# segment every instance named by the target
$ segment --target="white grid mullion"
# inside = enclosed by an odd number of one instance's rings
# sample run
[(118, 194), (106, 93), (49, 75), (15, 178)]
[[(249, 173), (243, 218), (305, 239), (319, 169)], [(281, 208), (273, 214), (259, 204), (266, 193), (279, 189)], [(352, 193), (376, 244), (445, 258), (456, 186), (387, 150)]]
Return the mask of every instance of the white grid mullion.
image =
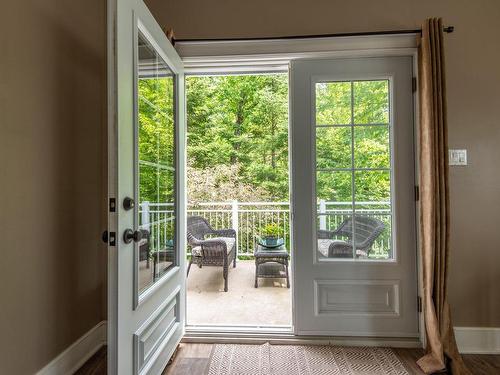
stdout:
[(354, 121), (354, 83), (355, 82), (351, 81), (351, 140), (351, 168), (352, 166), (351, 174), (351, 178), (352, 212), (352, 228), (353, 234), (352, 238), (353, 254), (353, 259), (356, 259), (356, 237), (355, 214), (355, 171), (354, 136), (354, 125), (353, 127)]
[(378, 126), (390, 126), (390, 123), (383, 123), (363, 124), (356, 124), (352, 123), (354, 124), (320, 124), (316, 125), (316, 127), (323, 128), (330, 128), (349, 127), (353, 126), (357, 127), (361, 127)]
[(160, 163), (147, 161), (143, 160), (139, 160), (139, 164), (142, 165), (150, 166), (158, 169), (162, 169), (172, 171), (172, 172), (175, 171), (175, 168), (170, 166), (164, 165)]
[[(372, 171), (381, 172), (389, 172), (390, 176), (391, 186), (390, 195), (392, 201), (392, 170), (393, 166), (392, 153), (392, 143), (390, 138), (389, 142), (390, 162), (390, 167), (366, 168), (356, 168), (355, 151), (355, 135), (354, 131), (356, 127), (371, 127), (375, 126), (382, 127), (388, 127), (391, 132), (392, 122), (389, 117), (389, 122), (385, 123), (359, 124), (354, 124), (355, 100), (355, 88), (354, 83), (360, 81), (366, 81), (364, 80), (350, 80), (351, 88), (351, 100), (350, 105), (351, 115), (350, 124), (315, 124), (315, 129), (320, 128), (351, 128), (351, 168), (316, 168), (316, 172), (330, 173), (341, 172), (350, 172), (351, 174), (351, 212), (353, 223), (352, 231), (353, 231), (352, 243), (353, 249), (353, 259), (356, 259), (356, 228), (355, 224), (356, 208), (356, 172), (368, 172)], [(390, 211), (389, 215), (391, 218), (391, 240), (392, 238), (392, 220), (393, 216), (392, 207), (392, 203), (390, 203)], [(393, 258), (392, 249), (392, 245), (391, 248), (390, 258)], [(329, 216), (326, 212), (324, 215)], [(319, 215), (317, 212), (317, 218)]]
[(391, 168), (382, 167), (380, 168), (325, 168), (317, 169), (317, 172), (340, 172), (345, 171), (343, 172), (368, 171), (391, 171)]

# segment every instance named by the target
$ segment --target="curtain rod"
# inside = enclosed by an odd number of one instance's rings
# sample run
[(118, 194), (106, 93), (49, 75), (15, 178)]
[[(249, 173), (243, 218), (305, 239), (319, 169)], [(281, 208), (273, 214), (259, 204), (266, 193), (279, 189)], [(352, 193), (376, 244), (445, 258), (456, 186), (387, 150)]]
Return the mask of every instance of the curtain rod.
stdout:
[[(286, 36), (266, 37), (260, 37), (252, 38), (254, 37), (232, 38), (206, 38), (180, 39), (172, 38), (173, 45), (177, 42), (210, 42), (233, 41), (251, 41), (274, 40), (285, 40), (302, 39), (325, 38), (340, 37), (363, 36), (391, 35), (404, 34), (421, 34), (423, 29), (415, 29), (413, 30), (392, 30), (384, 31), (362, 32), (341, 33), (331, 34), (301, 35)], [(442, 28), (445, 33), (452, 33), (454, 30), (454, 26), (447, 26)]]

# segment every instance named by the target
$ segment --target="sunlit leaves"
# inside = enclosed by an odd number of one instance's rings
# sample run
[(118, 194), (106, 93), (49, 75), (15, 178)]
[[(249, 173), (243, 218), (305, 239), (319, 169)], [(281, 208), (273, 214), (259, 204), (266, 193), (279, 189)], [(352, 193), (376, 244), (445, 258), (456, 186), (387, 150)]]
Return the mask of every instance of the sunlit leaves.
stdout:
[(354, 132), (354, 152), (355, 168), (390, 168), (390, 151), (389, 130), (389, 126), (355, 126), (353, 130)]
[(318, 169), (349, 168), (352, 167), (351, 157), (352, 131), (350, 127), (316, 127), (316, 163)]
[(355, 196), (357, 202), (373, 202), (390, 201), (390, 171), (354, 171), (355, 187)]
[[(216, 171), (215, 166), (228, 166), (238, 165), (238, 182), (241, 189), (248, 187), (263, 194), (261, 199), (271, 197), (275, 200), (288, 200), (288, 82), (286, 74), (268, 75), (218, 76), (187, 77), (188, 138), (188, 159), (191, 167), (206, 172), (208, 180), (214, 176), (207, 175)], [(188, 178), (188, 196), (190, 200), (199, 200), (201, 193)], [(235, 189), (231, 192), (215, 192), (217, 200), (226, 201), (240, 195)]]
[[(389, 80), (376, 80), (373, 81), (325, 82), (316, 84), (316, 167), (324, 173), (318, 173), (317, 186), (318, 200), (344, 202), (352, 200), (352, 179), (355, 179), (356, 192), (355, 197), (356, 201), (368, 199), (375, 201), (386, 200), (390, 185), (389, 172), (374, 173), (364, 170), (369, 169), (390, 169), (389, 91)], [(362, 170), (357, 172), (343, 171), (347, 169)]]
[(138, 82), (138, 123), (139, 191), (140, 201), (159, 202), (173, 201), (174, 192), (174, 177), (172, 171), (174, 167), (175, 141), (174, 106), (174, 84), (172, 76), (157, 76), (148, 78), (141, 78)]
[[(215, 76), (187, 77), (186, 82), (188, 134), (188, 160), (189, 164), (188, 193), (190, 199), (198, 201), (205, 199), (225, 201), (232, 199), (248, 197), (258, 200), (288, 200), (288, 83), (286, 74), (267, 75)], [(316, 89), (317, 106), (316, 123), (320, 125), (347, 125), (343, 127), (317, 127), (316, 132), (316, 162), (319, 169), (352, 168), (350, 147), (354, 147), (354, 168), (386, 168), (390, 167), (389, 126), (360, 126), (351, 124), (370, 124), (389, 123), (388, 80), (362, 82), (332, 82), (317, 84)], [(139, 82), (141, 98), (139, 105), (140, 159), (172, 166), (174, 152), (173, 113), (173, 79), (150, 80), (142, 78)], [(352, 199), (352, 175), (348, 172), (331, 172), (318, 175), (318, 192), (322, 198), (331, 201), (348, 201)], [(370, 174), (356, 177), (356, 199), (384, 200), (390, 187), (388, 175)], [(154, 193), (173, 182), (172, 178), (146, 168), (140, 173), (143, 184), (141, 195), (149, 200), (156, 199)], [(166, 182), (160, 185), (158, 178)], [(354, 100), (351, 111), (351, 96)]]
[(316, 193), (318, 201), (323, 200), (329, 202), (347, 202), (352, 201), (352, 176), (351, 172), (341, 171), (318, 171), (316, 181)]
[(351, 82), (325, 82), (325, 83), (316, 83), (316, 125), (332, 125), (351, 124)]
[(361, 81), (353, 82), (354, 110), (354, 124), (387, 124), (389, 121), (389, 94), (388, 85), (390, 83), (386, 80), (377, 80), (373, 81)]

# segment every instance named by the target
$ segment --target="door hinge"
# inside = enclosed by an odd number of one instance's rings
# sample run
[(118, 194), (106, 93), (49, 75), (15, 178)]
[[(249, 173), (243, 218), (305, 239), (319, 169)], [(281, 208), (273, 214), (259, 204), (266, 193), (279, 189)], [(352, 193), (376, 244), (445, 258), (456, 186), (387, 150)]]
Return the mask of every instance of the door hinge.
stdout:
[(412, 77), (412, 91), (414, 94), (417, 90), (417, 81), (416, 77)]
[(415, 197), (415, 201), (417, 201), (418, 202), (420, 197), (419, 186), (417, 185), (415, 185), (414, 190)]
[(419, 296), (417, 296), (417, 309), (419, 313), (422, 312), (422, 298)]
[(114, 198), (110, 198), (109, 201), (109, 212), (116, 212), (116, 199)]

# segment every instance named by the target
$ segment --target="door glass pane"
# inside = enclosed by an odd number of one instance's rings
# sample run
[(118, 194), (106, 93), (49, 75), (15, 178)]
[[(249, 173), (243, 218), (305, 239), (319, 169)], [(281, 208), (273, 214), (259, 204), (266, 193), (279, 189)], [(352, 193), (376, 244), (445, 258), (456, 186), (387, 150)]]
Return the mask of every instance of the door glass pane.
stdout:
[(369, 171), (363, 170), (363, 171), (354, 171), (355, 179), (355, 201), (356, 207), (368, 205), (378, 205), (379, 202), (390, 202), (390, 171)]
[(342, 227), (349, 221), (353, 214), (352, 183), (352, 175), (351, 171), (318, 171), (316, 180), (317, 198), (317, 240), (319, 256), (322, 258), (352, 258), (352, 244), (344, 232), (337, 230)]
[(390, 174), (390, 170), (368, 171), (364, 170), (360, 171), (354, 171), (355, 177), (355, 216), (354, 237), (353, 241), (357, 247), (358, 257), (374, 259), (387, 259), (391, 257), (392, 251), (391, 221)]
[(384, 126), (357, 126), (353, 127), (354, 133), (354, 158), (356, 168), (390, 168), (390, 149), (389, 126), (382, 125)]
[(373, 81), (357, 81), (353, 82), (353, 86), (354, 106), (353, 110), (354, 114), (354, 124), (389, 124), (389, 80), (375, 80)]
[(316, 125), (334, 125), (351, 124), (351, 82), (326, 82), (316, 84)]
[(357, 259), (367, 259), (384, 260), (392, 258), (392, 215), (388, 206), (383, 207), (379, 206), (356, 210), (354, 224), (354, 237), (353, 242), (356, 249), (356, 255)]
[(137, 246), (138, 255), (136, 268), (139, 294), (144, 291), (162, 277), (176, 262), (175, 235), (176, 231), (175, 198), (175, 80), (174, 74), (144, 35), (139, 32), (138, 43), (137, 102), (137, 124), (138, 210), (138, 226), (143, 235)]
[(350, 127), (317, 127), (316, 132), (316, 161), (318, 169), (351, 168), (352, 164), (351, 152), (352, 128)]
[(371, 81), (329, 82), (316, 84), (316, 187), (318, 256), (318, 260), (345, 259), (355, 260), (386, 259), (393, 259), (392, 237), (391, 170), (391, 152), (390, 135), (391, 129), (389, 107), (389, 80)]
[(337, 171), (333, 172), (317, 171), (317, 177), (316, 186), (318, 202), (323, 201), (335, 203), (336, 205), (347, 204), (352, 204), (352, 174), (347, 171)]

